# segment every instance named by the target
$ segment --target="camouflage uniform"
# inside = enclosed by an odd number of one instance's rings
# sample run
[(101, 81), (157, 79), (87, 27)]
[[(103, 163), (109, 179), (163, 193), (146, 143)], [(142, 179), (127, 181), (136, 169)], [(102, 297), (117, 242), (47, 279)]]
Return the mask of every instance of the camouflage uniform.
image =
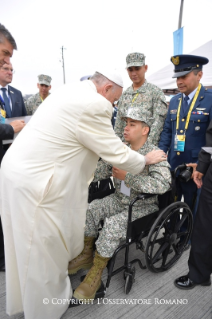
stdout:
[[(146, 115), (146, 117), (151, 117), (155, 119), (151, 127), (150, 134), (148, 138), (149, 142), (157, 146), (159, 141), (161, 131), (162, 131), (166, 116), (167, 112), (167, 108), (166, 101), (165, 97), (161, 89), (145, 80), (144, 84), (137, 90), (134, 91), (131, 85), (122, 95), (118, 102), (118, 111), (115, 126), (115, 132), (117, 136), (124, 140), (123, 135), (125, 125), (125, 121), (122, 118), (128, 109), (132, 107), (132, 108), (137, 107), (141, 108), (142, 113)], [(139, 94), (133, 103), (132, 102), (133, 99), (138, 92)]]
[(25, 103), (25, 105), (27, 112), (28, 115), (33, 115), (39, 106), (42, 102), (41, 98), (39, 94), (40, 93), (38, 93), (34, 95), (29, 98)]
[[(39, 93), (37, 93), (29, 98), (25, 103), (25, 105), (27, 112), (28, 115), (33, 115), (39, 106), (43, 101), (41, 98)], [(38, 76), (38, 82), (39, 84), (43, 84), (49, 86), (50, 86), (52, 78), (51, 77), (47, 75), (42, 74)]]
[[(138, 175), (133, 175), (127, 172), (125, 179), (125, 185), (131, 189), (129, 197), (120, 192), (121, 182), (120, 180), (114, 178), (114, 182), (116, 189), (115, 193), (102, 199), (98, 199), (89, 204), (86, 214), (85, 236), (92, 236), (96, 237), (98, 233), (98, 228), (100, 220), (104, 220), (104, 226), (99, 235), (96, 245), (98, 253), (104, 257), (111, 257), (116, 249), (119, 245), (120, 240), (125, 238), (126, 234), (128, 213), (128, 206), (132, 199), (141, 193), (145, 193), (162, 194), (168, 190), (170, 186), (171, 180), (169, 165), (167, 162), (161, 162), (157, 164), (146, 166), (144, 170)], [(132, 218), (134, 220), (158, 210), (158, 201), (157, 195), (144, 201), (138, 201), (134, 206)], [(112, 166), (102, 160), (99, 161), (95, 172), (94, 181), (96, 181), (110, 177), (112, 174)], [(147, 141), (138, 151), (140, 154), (145, 155), (154, 149), (159, 149)]]

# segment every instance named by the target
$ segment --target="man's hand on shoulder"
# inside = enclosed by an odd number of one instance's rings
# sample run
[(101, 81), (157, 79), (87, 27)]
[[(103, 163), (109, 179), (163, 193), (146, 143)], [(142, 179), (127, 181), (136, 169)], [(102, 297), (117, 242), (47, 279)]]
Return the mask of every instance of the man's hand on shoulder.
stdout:
[(150, 152), (145, 155), (146, 163), (146, 165), (149, 165), (158, 163), (162, 161), (166, 161), (167, 160), (167, 156), (163, 150), (154, 150)]
[(23, 120), (14, 120), (16, 121), (12, 121), (10, 124), (13, 128), (15, 133), (20, 132), (26, 124), (25, 123)]

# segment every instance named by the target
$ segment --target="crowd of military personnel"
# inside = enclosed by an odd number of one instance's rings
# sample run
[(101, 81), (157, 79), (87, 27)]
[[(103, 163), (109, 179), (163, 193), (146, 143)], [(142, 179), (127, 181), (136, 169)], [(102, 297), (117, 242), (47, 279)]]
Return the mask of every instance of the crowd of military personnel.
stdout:
[[(212, 118), (212, 90), (205, 88), (200, 82), (203, 74), (202, 67), (209, 62), (207, 58), (198, 56), (186, 55), (178, 55), (171, 58), (174, 68), (174, 76), (180, 93), (173, 97), (168, 108), (164, 94), (161, 89), (145, 80), (145, 74), (148, 68), (145, 62), (145, 54), (137, 52), (126, 55), (126, 69), (132, 82), (131, 86), (124, 91), (116, 103), (117, 114), (112, 120), (114, 127), (115, 134), (133, 150), (140, 154), (145, 155), (153, 150), (161, 149), (168, 154), (168, 161), (146, 165), (143, 171), (137, 175), (133, 175), (126, 171), (113, 167), (103, 159), (99, 160), (94, 176), (94, 181), (105, 179), (113, 175), (115, 187), (115, 193), (103, 199), (95, 200), (89, 204), (86, 214), (84, 248), (80, 255), (69, 262), (68, 270), (70, 274), (74, 274), (80, 269), (87, 269), (91, 268), (84, 280), (74, 292), (74, 298), (87, 300), (93, 299), (101, 284), (101, 275), (113, 253), (118, 246), (121, 239), (125, 238), (127, 223), (127, 210), (130, 200), (141, 192), (156, 194), (151, 199), (147, 199), (136, 206), (133, 215), (133, 220), (157, 210), (158, 206), (157, 194), (162, 194), (169, 189), (171, 182), (171, 173), (178, 165), (185, 163), (193, 168), (193, 176), (187, 184), (177, 179), (178, 200), (184, 199), (192, 211), (195, 218), (203, 174), (208, 170), (202, 168), (205, 162), (197, 166), (198, 156), (201, 149), (206, 143), (206, 132)], [(178, 278), (175, 283), (178, 288), (190, 289), (198, 284), (206, 286), (210, 285), (210, 274), (212, 270), (211, 259), (206, 255), (201, 257), (201, 265), (195, 256), (194, 249), (200, 255), (199, 248), (202, 244), (210, 247), (212, 240), (210, 235), (205, 243), (204, 238), (192, 248), (189, 267), (193, 270), (192, 274)], [(39, 92), (26, 101), (25, 106), (28, 115), (33, 115), (42, 102), (49, 96), (51, 87), (51, 77), (44, 75), (38, 75), (38, 85)], [(0, 97), (5, 107), (1, 113), (5, 115), (5, 108), (11, 106), (10, 100), (6, 97), (3, 89)], [(105, 223), (96, 242), (96, 251), (93, 259), (93, 244), (98, 234), (98, 225), (102, 219)], [(205, 222), (210, 212), (205, 212), (204, 227), (200, 228), (198, 232), (210, 232), (210, 227)], [(97, 71), (94, 76), (89, 76), (89, 82), (102, 75)], [(8, 60), (0, 66), (5, 69)], [(204, 264), (210, 264), (206, 272)], [(207, 202), (210, 196), (204, 193)], [(196, 276), (200, 271), (203, 276)], [(208, 146), (212, 146), (209, 140)]]

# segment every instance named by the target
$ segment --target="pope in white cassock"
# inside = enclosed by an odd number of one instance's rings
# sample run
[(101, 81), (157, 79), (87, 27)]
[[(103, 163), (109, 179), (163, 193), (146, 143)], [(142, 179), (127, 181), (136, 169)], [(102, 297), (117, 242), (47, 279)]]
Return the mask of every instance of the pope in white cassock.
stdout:
[[(41, 105), (30, 121), (16, 139), (4, 157), (1, 168), (0, 190), (1, 194), (1, 211), (5, 243), (6, 271), (7, 314), (11, 315), (24, 311), (25, 319), (59, 319), (68, 307), (68, 303), (54, 305), (51, 298), (68, 299), (73, 295), (67, 269), (69, 261), (76, 257), (83, 249), (84, 229), (89, 185), (99, 157), (119, 168), (137, 174), (144, 168), (146, 159), (147, 164), (164, 160), (162, 151), (155, 151), (144, 157), (126, 147), (114, 133), (111, 125), (112, 103), (120, 97), (123, 85), (121, 78), (114, 74), (105, 74), (96, 73), (90, 80), (69, 85), (65, 85), (49, 96)], [(44, 297), (49, 299), (48, 306), (43, 303)]]

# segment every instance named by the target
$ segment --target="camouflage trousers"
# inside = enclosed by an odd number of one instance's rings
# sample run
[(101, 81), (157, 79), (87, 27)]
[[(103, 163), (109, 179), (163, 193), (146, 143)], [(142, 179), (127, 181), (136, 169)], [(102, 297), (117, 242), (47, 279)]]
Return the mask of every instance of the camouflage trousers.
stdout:
[[(85, 237), (97, 237), (99, 225), (100, 221), (104, 220), (104, 225), (102, 229), (99, 233), (98, 239), (96, 242), (96, 247), (99, 254), (104, 257), (111, 257), (116, 249), (119, 245), (120, 241), (126, 238), (127, 223), (128, 217), (128, 205), (123, 205), (117, 197), (115, 193), (102, 199), (95, 200), (89, 204), (86, 214)], [(151, 207), (145, 208), (145, 212), (141, 207), (136, 207), (133, 211), (132, 220), (139, 218), (152, 212)]]

